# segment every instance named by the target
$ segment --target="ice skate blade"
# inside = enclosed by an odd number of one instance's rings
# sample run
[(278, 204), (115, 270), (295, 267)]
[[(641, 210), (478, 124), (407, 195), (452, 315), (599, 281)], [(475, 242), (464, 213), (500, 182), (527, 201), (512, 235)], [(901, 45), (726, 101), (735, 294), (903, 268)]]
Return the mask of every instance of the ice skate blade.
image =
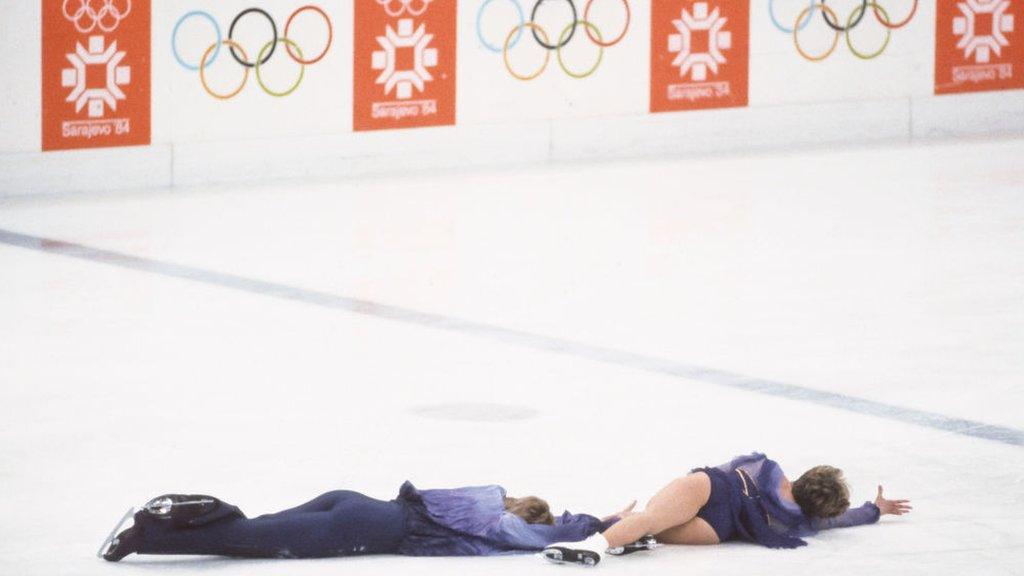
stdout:
[(561, 547), (551, 547), (545, 549), (542, 553), (545, 559), (554, 564), (575, 564), (587, 567), (595, 567), (600, 561), (600, 555), (592, 551), (572, 549)]
[(623, 556), (638, 552), (653, 550), (661, 546), (652, 535), (648, 535), (633, 543), (623, 546), (608, 549), (605, 553), (615, 556)]
[(97, 557), (104, 560), (104, 554), (108, 552), (120, 532), (121, 527), (132, 517), (135, 512), (134, 508), (131, 506), (118, 522), (110, 533), (104, 540), (97, 552)]

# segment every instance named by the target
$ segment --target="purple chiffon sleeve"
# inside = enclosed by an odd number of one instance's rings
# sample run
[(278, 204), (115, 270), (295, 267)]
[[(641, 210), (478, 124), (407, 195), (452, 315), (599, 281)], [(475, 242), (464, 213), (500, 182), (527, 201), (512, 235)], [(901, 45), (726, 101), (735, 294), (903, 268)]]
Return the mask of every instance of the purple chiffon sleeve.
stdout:
[[(493, 531), (498, 519), (505, 513), (504, 503), (505, 491), (501, 486), (494, 485), (448, 489), (433, 489), (417, 490), (408, 483), (409, 489), (415, 492), (424, 505), (431, 518), (440, 524), (462, 533), (475, 536), (482, 536)], [(403, 485), (403, 491), (408, 489)]]
[(875, 523), (880, 519), (880, 510), (876, 505), (870, 502), (866, 502), (860, 507), (851, 509), (838, 517), (825, 519), (812, 519), (809, 521), (810, 529), (816, 531), (838, 528), (843, 528)]
[(555, 542), (572, 542), (581, 541), (601, 530), (603, 524), (598, 518), (585, 514), (576, 515), (566, 512), (551, 525), (535, 524), (528, 524), (517, 516), (507, 513), (502, 516), (497, 527), (488, 537), (507, 548), (517, 550), (539, 550)]
[(731, 473), (738, 468), (743, 468), (747, 473), (756, 478), (761, 466), (767, 457), (762, 453), (754, 452), (750, 454), (738, 456), (726, 463), (715, 467), (726, 473)]

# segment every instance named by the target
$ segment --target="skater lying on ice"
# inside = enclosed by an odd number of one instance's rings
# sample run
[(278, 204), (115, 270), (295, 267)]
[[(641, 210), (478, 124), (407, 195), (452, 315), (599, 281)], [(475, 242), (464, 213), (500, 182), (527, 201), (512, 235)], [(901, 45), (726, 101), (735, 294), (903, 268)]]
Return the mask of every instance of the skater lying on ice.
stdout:
[(672, 481), (652, 498), (643, 512), (622, 514), (621, 521), (581, 542), (560, 542), (545, 548), (543, 555), (552, 562), (596, 565), (606, 551), (652, 534), (659, 544), (709, 545), (732, 540), (743, 540), (774, 548), (795, 548), (807, 544), (799, 537), (813, 534), (819, 530), (875, 523), (884, 514), (902, 515), (912, 510), (908, 500), (887, 500), (879, 485), (876, 500), (849, 510), (849, 491), (840, 470), (829, 466), (819, 466), (811, 469), (794, 482), (789, 481), (778, 464), (758, 452), (716, 467), (696, 469), (689, 475)]
[(134, 515), (134, 525), (118, 534), (118, 530), (131, 516), (131, 509), (98, 551), (105, 560), (118, 561), (130, 554), (215, 555), (254, 558), (314, 558), (376, 554), (395, 554), (413, 556), (474, 556), (539, 551), (553, 542), (582, 540), (612, 525), (620, 515), (613, 515), (603, 520), (584, 514), (553, 517), (546, 502), (536, 497), (508, 498), (500, 485), (440, 490), (418, 490), (407, 481), (394, 501), (380, 501), (352, 491), (332, 491), (296, 508), (249, 519), (236, 507), (209, 496), (169, 495), (155, 498)]

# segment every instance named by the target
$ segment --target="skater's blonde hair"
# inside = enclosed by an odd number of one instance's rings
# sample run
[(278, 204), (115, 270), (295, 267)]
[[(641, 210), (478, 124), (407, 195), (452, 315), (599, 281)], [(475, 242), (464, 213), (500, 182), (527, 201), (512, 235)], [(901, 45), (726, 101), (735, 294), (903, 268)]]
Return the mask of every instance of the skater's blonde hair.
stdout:
[(504, 502), (506, 511), (520, 517), (530, 524), (545, 524), (550, 525), (554, 523), (554, 517), (551, 512), (548, 503), (543, 499), (533, 496), (521, 498), (505, 497)]

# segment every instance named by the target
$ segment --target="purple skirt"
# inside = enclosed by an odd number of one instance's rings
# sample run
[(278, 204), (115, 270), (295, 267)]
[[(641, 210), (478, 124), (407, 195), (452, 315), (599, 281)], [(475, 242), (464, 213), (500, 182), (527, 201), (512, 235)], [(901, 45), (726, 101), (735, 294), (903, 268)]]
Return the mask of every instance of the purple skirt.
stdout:
[(711, 493), (708, 501), (700, 510), (697, 515), (708, 523), (716, 533), (720, 541), (744, 540), (772, 548), (796, 548), (807, 544), (802, 539), (775, 531), (769, 524), (768, 515), (755, 482), (741, 470), (727, 473), (715, 468), (699, 468), (691, 471), (707, 473), (711, 482)]

